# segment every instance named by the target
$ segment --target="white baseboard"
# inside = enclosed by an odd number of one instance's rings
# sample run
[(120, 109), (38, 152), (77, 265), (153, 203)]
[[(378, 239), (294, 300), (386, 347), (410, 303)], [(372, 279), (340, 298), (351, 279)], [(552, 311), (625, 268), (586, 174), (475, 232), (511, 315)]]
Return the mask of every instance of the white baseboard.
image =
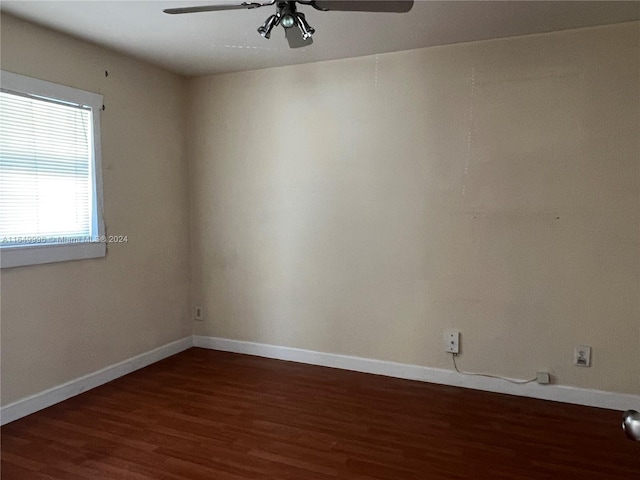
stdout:
[(536, 384), (516, 385), (500, 379), (467, 376), (454, 371), (343, 355), (205, 336), (190, 336), (167, 344), (98, 371), (17, 401), (0, 408), (0, 426), (55, 404), (195, 346), (204, 348), (252, 355), (387, 376), (514, 395), (617, 410), (640, 409), (640, 396), (557, 385), (540, 385)]
[(460, 374), (456, 371), (335, 354), (213, 337), (193, 336), (193, 346), (198, 347), (297, 362), (413, 380), (527, 397), (616, 410), (640, 409), (640, 396), (579, 388), (559, 385), (541, 385), (536, 383), (517, 385), (504, 380)]
[(193, 347), (193, 340), (190, 336), (164, 345), (116, 364), (28, 397), (19, 400), (0, 408), (0, 426), (8, 423), (55, 404), (142, 368), (168, 357)]

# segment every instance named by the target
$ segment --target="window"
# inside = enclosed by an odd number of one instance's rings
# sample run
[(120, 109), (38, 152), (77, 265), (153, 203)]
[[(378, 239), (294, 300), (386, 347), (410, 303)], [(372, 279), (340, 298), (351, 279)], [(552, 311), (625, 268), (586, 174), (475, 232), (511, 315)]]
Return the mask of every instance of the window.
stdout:
[(102, 193), (100, 151), (100, 112), (103, 100), (100, 95), (3, 71), (0, 75), (0, 263), (3, 268), (105, 256), (104, 227), (102, 219)]

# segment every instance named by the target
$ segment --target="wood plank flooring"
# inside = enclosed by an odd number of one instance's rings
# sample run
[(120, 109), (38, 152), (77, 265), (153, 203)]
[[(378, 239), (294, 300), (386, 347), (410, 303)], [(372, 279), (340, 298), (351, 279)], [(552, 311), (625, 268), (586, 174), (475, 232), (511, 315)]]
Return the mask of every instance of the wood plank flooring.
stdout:
[(1, 428), (1, 480), (21, 479), (166, 479), (247, 480), (279, 479), (304, 480), (351, 479), (356, 480), (555, 479), (640, 480), (640, 443), (627, 440), (620, 429), (621, 412), (502, 395), (194, 348), (57, 405), (7, 425)]

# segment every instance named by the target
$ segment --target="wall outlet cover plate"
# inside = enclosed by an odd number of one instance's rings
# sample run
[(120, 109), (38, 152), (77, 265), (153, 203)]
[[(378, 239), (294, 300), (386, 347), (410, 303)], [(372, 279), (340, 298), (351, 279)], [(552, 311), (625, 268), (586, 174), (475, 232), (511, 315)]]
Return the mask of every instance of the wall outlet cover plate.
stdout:
[(591, 359), (591, 347), (586, 345), (577, 345), (574, 350), (574, 365), (582, 367), (590, 367)]
[(458, 354), (459, 352), (460, 331), (455, 329), (448, 329), (444, 331), (443, 341), (445, 352), (450, 353)]

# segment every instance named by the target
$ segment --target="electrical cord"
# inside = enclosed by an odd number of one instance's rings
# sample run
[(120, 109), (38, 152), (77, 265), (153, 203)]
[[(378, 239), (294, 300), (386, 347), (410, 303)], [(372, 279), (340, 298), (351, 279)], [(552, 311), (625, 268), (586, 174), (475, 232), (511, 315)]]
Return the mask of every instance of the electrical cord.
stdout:
[(495, 375), (479, 373), (472, 373), (459, 370), (456, 362), (456, 358), (457, 354), (453, 354), (452, 356), (454, 368), (458, 373), (471, 376), (479, 376), (491, 378), (501, 379), (509, 382), (515, 384), (526, 384), (534, 382), (537, 380), (537, 377), (532, 379), (526, 380), (513, 380), (508, 378)]

